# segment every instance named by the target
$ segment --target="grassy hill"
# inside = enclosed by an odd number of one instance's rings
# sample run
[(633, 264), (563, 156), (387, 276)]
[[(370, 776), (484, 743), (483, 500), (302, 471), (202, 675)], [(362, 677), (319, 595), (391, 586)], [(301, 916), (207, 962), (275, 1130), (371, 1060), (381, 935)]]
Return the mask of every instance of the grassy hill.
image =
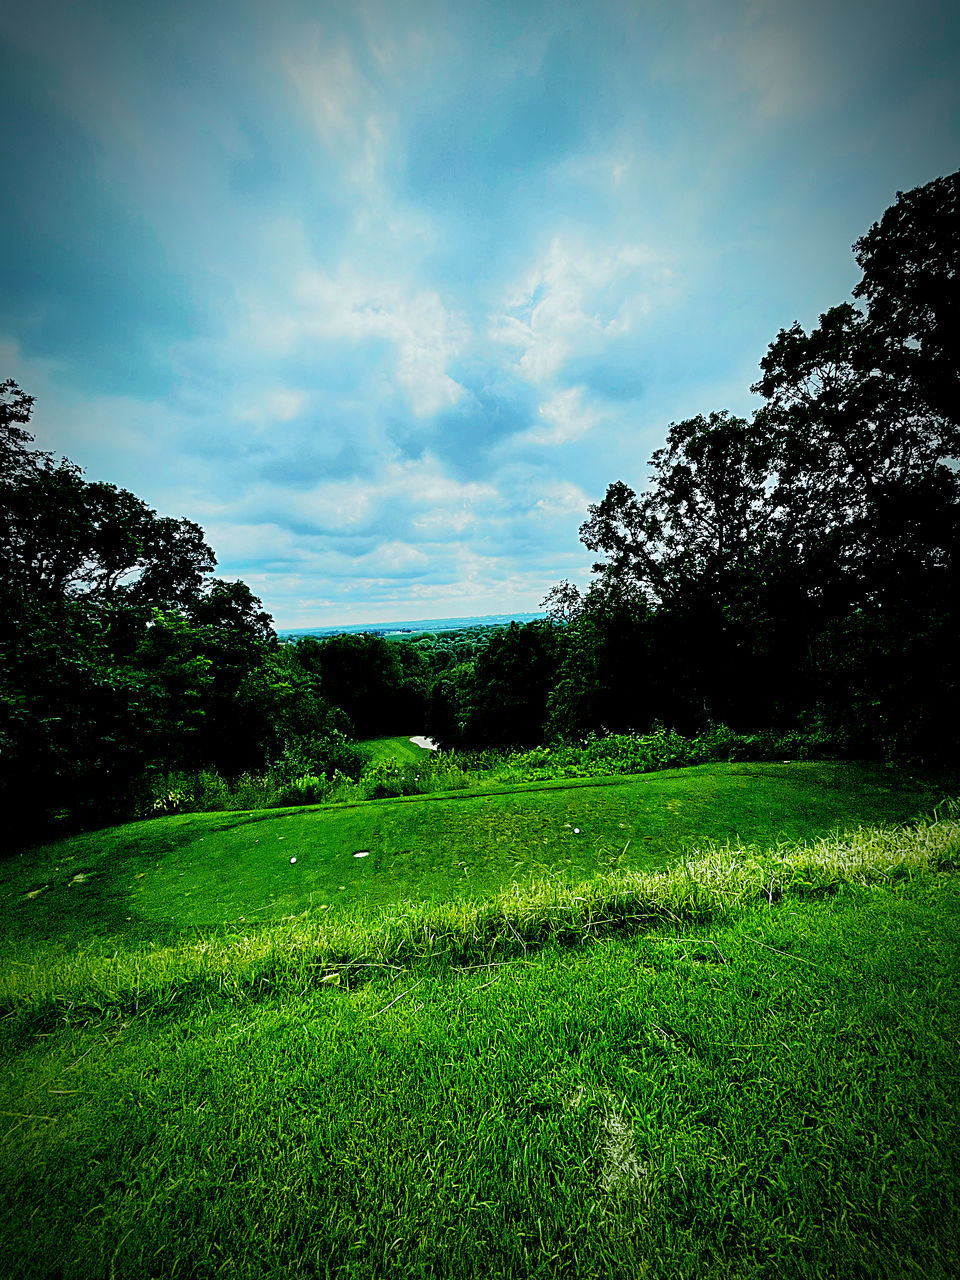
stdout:
[(900, 827), (860, 825), (912, 821), (940, 795), (937, 784), (868, 765), (710, 765), (660, 774), (267, 813), (178, 816), (92, 834), (29, 852), (2, 865), (0, 1060), (4, 1209), (0, 1242), (10, 1276), (724, 1276), (957, 1274), (960, 1068), (955, 1049), (960, 1026), (960, 825), (950, 814)]
[(865, 822), (904, 821), (943, 795), (935, 783), (902, 776), (881, 766), (832, 763), (706, 765), (631, 778), (585, 779), (360, 803), (246, 813), (175, 815), (77, 836), (0, 863), (0, 897), (6, 917), (0, 935), (20, 951), (31, 939), (65, 944), (103, 938), (121, 946), (225, 927), (244, 929), (312, 909), (355, 913), (404, 903), (486, 896), (514, 883), (553, 877), (575, 882), (614, 868), (646, 870), (664, 867), (703, 841), (737, 840), (763, 845), (818, 836)]

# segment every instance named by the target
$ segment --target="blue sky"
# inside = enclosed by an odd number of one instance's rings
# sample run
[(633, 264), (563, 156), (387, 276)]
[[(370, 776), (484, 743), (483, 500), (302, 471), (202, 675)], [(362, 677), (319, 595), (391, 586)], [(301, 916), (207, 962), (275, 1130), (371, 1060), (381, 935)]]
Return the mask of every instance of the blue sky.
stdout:
[(592, 557), (577, 540), (586, 509), (617, 478), (639, 487), (671, 421), (722, 408), (748, 414), (759, 361), (778, 329), (844, 300), (858, 277), (850, 245), (904, 191), (960, 165), (960, 11), (950, 2), (691, 0), (538, 4), (409, 0), (347, 4), (189, 0), (143, 4), (41, 0), (6, 14), (0, 95), (5, 191), (0, 210), (0, 371), (36, 397), (36, 442), (205, 529), (224, 576), (244, 578), (282, 627), (534, 609), (561, 577), (585, 582)]

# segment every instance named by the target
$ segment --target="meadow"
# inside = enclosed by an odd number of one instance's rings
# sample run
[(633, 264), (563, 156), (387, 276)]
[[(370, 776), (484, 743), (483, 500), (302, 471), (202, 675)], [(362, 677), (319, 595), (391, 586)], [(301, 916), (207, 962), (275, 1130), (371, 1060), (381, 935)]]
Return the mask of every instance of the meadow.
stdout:
[(956, 1047), (960, 1031), (960, 822), (939, 778), (864, 763), (710, 764), (632, 777), (572, 778), (287, 810), (172, 815), (27, 849), (0, 865), (0, 1100), (4, 1210), (0, 1238), (11, 1277), (562, 1276), (950, 1276), (960, 1271), (960, 1069)]

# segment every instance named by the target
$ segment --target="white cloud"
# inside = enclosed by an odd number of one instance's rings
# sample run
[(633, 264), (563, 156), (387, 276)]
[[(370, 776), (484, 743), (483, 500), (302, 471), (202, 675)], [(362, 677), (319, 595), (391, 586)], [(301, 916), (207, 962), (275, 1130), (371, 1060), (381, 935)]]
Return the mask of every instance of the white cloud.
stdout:
[(384, 162), (396, 124), (394, 115), (375, 86), (361, 73), (349, 48), (343, 41), (331, 46), (325, 42), (325, 31), (309, 36), (302, 31), (295, 32), (298, 43), (290, 47), (280, 59), (283, 70), (292, 83), (323, 146), (340, 164), (339, 180), (355, 189), (372, 194), (380, 189)]
[(448, 311), (436, 291), (406, 287), (399, 281), (368, 279), (342, 271), (336, 276), (314, 269), (304, 271), (295, 283), (293, 300), (299, 312), (288, 319), (298, 340), (348, 340), (383, 339), (393, 344), (396, 352), (395, 375), (415, 415), (430, 416), (456, 403), (464, 389), (446, 373), (446, 365), (462, 350), (468, 337), (466, 326), (458, 316)]
[(416, 460), (382, 460), (373, 476), (323, 480), (309, 489), (296, 491), (260, 481), (233, 501), (208, 510), (208, 518), (220, 521), (228, 510), (244, 525), (274, 525), (297, 528), (300, 537), (323, 538), (328, 535), (373, 537), (384, 541), (394, 539), (418, 543), (476, 523), (499, 512), (504, 499), (494, 484), (460, 481), (446, 474), (437, 459), (428, 455)]
[(584, 387), (576, 386), (557, 393), (538, 407), (538, 415), (543, 425), (532, 428), (527, 437), (533, 442), (546, 445), (560, 445), (576, 440), (589, 432), (603, 420), (603, 415), (597, 408), (584, 404)]
[(241, 405), (236, 414), (239, 419), (253, 422), (258, 427), (268, 427), (278, 423), (288, 423), (302, 416), (310, 401), (309, 395), (304, 391), (289, 387), (274, 387), (265, 391), (255, 399), (253, 403)]
[(655, 304), (668, 298), (672, 276), (670, 269), (649, 249), (629, 243), (598, 250), (563, 236), (555, 236), (544, 256), (528, 272), (511, 294), (500, 312), (491, 318), (490, 338), (520, 352), (514, 366), (518, 374), (535, 385), (545, 382), (574, 354), (581, 356), (599, 353), (608, 341), (630, 333)]
[[(388, 269), (376, 270), (376, 262), (404, 258), (399, 246), (391, 254), (379, 241), (363, 238), (343, 256), (340, 264), (325, 268), (316, 263), (305, 227), (296, 221), (276, 222), (264, 236), (264, 254), (274, 268), (259, 279), (238, 282), (235, 316), (225, 319), (224, 336), (215, 342), (216, 352), (204, 351), (200, 342), (192, 343), (197, 355), (207, 360), (214, 354), (229, 366), (238, 364), (238, 352), (244, 353), (246, 367), (269, 369), (289, 359), (308, 360), (313, 349), (324, 359), (323, 343), (342, 351), (342, 344), (387, 343), (392, 350), (386, 364), (378, 353), (363, 352), (347, 358), (356, 369), (356, 388), (350, 395), (370, 406), (398, 389), (417, 418), (425, 418), (456, 405), (465, 391), (446, 369), (470, 345), (472, 334), (462, 314), (447, 306), (439, 292), (418, 282), (412, 267), (401, 277)], [(283, 388), (284, 401), (276, 401), (279, 409), (293, 409), (295, 389)], [(178, 353), (182, 363), (191, 359), (191, 353)]]
[(206, 538), (216, 550), (219, 558), (225, 562), (245, 560), (253, 562), (303, 560), (309, 554), (296, 540), (291, 531), (272, 523), (244, 523), (228, 518), (207, 523), (205, 530)]
[(578, 485), (568, 481), (561, 481), (552, 485), (536, 503), (536, 509), (551, 515), (559, 515), (566, 516), (571, 514), (584, 515), (589, 502), (587, 495)]
[(376, 549), (365, 556), (356, 558), (351, 564), (351, 573), (355, 572), (361, 576), (369, 577), (405, 575), (415, 572), (423, 572), (430, 566), (430, 559), (421, 549), (406, 542), (394, 539), (379, 544)]

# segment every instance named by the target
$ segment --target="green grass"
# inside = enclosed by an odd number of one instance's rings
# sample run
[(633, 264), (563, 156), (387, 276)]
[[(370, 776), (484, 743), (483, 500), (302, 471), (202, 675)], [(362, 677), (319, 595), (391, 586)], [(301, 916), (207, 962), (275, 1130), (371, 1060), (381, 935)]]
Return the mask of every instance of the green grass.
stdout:
[(500, 790), (244, 814), (177, 815), (88, 834), (28, 852), (0, 864), (0, 900), (5, 918), (0, 933), (0, 957), (54, 944), (62, 948), (98, 937), (113, 945), (133, 946), (222, 927), (245, 929), (309, 910), (368, 914), (400, 904), (490, 896), (508, 885), (553, 876), (572, 883), (604, 870), (664, 868), (700, 841), (735, 840), (763, 844), (810, 838), (866, 822), (906, 820), (943, 794), (932, 784), (877, 766), (799, 763), (776, 765), (706, 765), (625, 779), (592, 779), (506, 787)]
[(362, 740), (358, 745), (366, 756), (369, 764), (375, 764), (393, 760), (403, 765), (419, 763), (433, 754), (430, 750), (412, 743), (408, 737), (388, 737)]
[[(955, 805), (909, 827), (858, 827), (861, 819), (911, 817), (932, 799), (929, 787), (883, 770), (808, 765), (707, 767), (625, 783), (361, 806), (339, 818), (428, 822), (430, 814), (466, 814), (478, 834), (512, 820), (517, 841), (543, 811), (556, 823), (570, 804), (607, 806), (665, 841), (683, 831), (684, 859), (594, 860), (591, 873), (516, 877), (492, 852), (491, 893), (379, 904), (357, 891), (352, 905), (258, 926), (129, 939), (117, 918), (131, 899), (128, 881), (116, 879), (113, 928), (98, 927), (93, 898), (62, 897), (41, 928), (12, 908), (56, 902), (52, 896), (5, 901), (6, 969), (0, 1008), (0, 1255), (13, 1278), (378, 1276), (383, 1277), (850, 1277), (960, 1275), (960, 879), (960, 823)], [(139, 842), (159, 864), (220, 835), (338, 816), (324, 809), (239, 823), (201, 814), (86, 837), (35, 856), (101, 858), (133, 866)], [(7, 868), (7, 887), (22, 888), (23, 860)], [(750, 844), (730, 843), (731, 821)], [(716, 822), (719, 844), (701, 837)]]
[(207, 992), (146, 1013), (63, 1027), (39, 1039), (1, 1031), (0, 1107), (6, 1122), (1, 1176), (12, 1207), (1, 1236), (9, 1276), (444, 1276), (852, 1277), (957, 1274), (960, 1070), (955, 1047), (960, 1028), (960, 885), (954, 877), (923, 876), (884, 888), (845, 886), (825, 901), (789, 899), (698, 927), (536, 953), (479, 970), (425, 970), (375, 979), (357, 989), (280, 986), (255, 998)]

